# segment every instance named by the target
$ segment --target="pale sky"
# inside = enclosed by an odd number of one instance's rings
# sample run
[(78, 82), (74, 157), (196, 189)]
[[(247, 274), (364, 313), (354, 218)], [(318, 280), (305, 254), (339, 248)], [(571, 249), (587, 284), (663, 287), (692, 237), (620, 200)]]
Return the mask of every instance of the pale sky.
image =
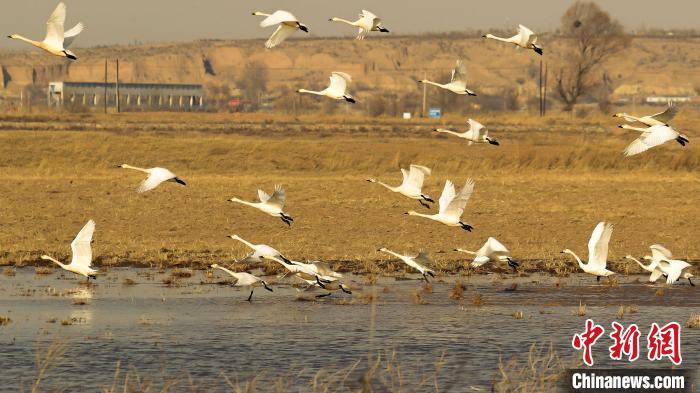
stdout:
[[(516, 24), (521, 23), (538, 32), (556, 29), (563, 11), (575, 0), (432, 0), (428, 1), (400, 0), (201, 0), (65, 0), (68, 8), (67, 27), (81, 21), (88, 27), (75, 42), (75, 47), (142, 42), (171, 41), (187, 41), (205, 38), (217, 39), (265, 38), (271, 34), (273, 28), (263, 29), (258, 26), (261, 18), (250, 15), (253, 10), (270, 11), (282, 8), (293, 13), (309, 27), (314, 36), (350, 35), (352, 30), (349, 26), (327, 21), (333, 16), (354, 20), (361, 9), (366, 8), (382, 18), (386, 27), (396, 34), (455, 31), (493, 27), (515, 29)], [(597, 3), (628, 28), (654, 27), (659, 28), (700, 28), (700, 0), (601, 0)], [(46, 19), (59, 1), (53, 0), (18, 0), (4, 2), (0, 17), (1, 35), (17, 33), (36, 39), (43, 39)], [(0, 40), (0, 48), (27, 48), (22, 43), (4, 38)]]

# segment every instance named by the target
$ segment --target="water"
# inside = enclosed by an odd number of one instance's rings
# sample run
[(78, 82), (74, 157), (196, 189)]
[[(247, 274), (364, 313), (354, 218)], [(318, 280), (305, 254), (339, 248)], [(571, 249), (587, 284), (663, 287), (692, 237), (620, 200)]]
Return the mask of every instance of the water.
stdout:
[[(607, 357), (608, 335), (620, 304), (638, 309), (625, 315), (622, 324), (637, 323), (641, 330), (641, 359), (631, 367), (669, 368), (669, 360), (653, 363), (646, 360), (646, 335), (652, 322), (678, 321), (684, 325), (682, 335), (683, 367), (697, 371), (700, 364), (700, 329), (685, 329), (685, 323), (691, 314), (700, 312), (700, 299), (695, 288), (679, 283), (658, 296), (655, 291), (663, 285), (647, 286), (641, 276), (622, 277), (619, 286), (598, 285), (591, 276), (577, 275), (562, 279), (539, 276), (495, 278), (491, 276), (461, 277), (466, 287), (463, 300), (449, 300), (448, 293), (454, 286), (454, 276), (432, 284), (433, 292), (420, 294), (426, 304), (415, 304), (411, 293), (423, 286), (419, 281), (384, 278), (373, 286), (365, 285), (363, 277), (351, 277), (354, 295), (338, 293), (318, 301), (297, 301), (298, 291), (282, 279), (273, 293), (257, 288), (251, 304), (246, 301), (248, 291), (217, 284), (201, 271), (171, 287), (162, 283), (170, 274), (147, 269), (113, 269), (101, 276), (96, 285), (86, 286), (69, 274), (35, 275), (33, 268), (17, 269), (17, 276), (0, 278), (0, 315), (8, 315), (13, 321), (0, 328), (0, 390), (13, 391), (31, 386), (36, 374), (35, 359), (54, 340), (65, 340), (69, 346), (63, 359), (50, 369), (42, 384), (45, 389), (64, 388), (70, 391), (95, 391), (111, 386), (119, 361), (121, 379), (130, 369), (158, 387), (165, 381), (180, 379), (174, 391), (190, 391), (189, 377), (200, 391), (227, 391), (225, 375), (233, 381), (258, 376), (258, 385), (281, 378), (292, 391), (308, 391), (309, 381), (319, 369), (347, 373), (346, 386), (358, 386), (369, 353), (383, 357), (395, 352), (406, 391), (433, 391), (436, 363), (445, 355), (437, 377), (441, 390), (460, 392), (475, 388), (489, 389), (497, 371), (499, 357), (526, 359), (530, 344), (552, 342), (565, 359), (581, 356), (569, 347), (573, 333), (582, 331), (587, 317), (606, 327), (606, 335), (593, 350), (597, 366), (630, 367), (629, 363), (614, 363)], [(585, 318), (572, 315), (580, 300), (588, 306)], [(377, 298), (376, 309), (360, 300), (375, 290)], [(482, 306), (475, 306), (472, 299), (477, 292), (482, 296)], [(514, 312), (523, 311), (524, 319), (514, 319)], [(122, 285), (126, 277), (135, 281), (135, 285)], [(516, 291), (506, 291), (514, 281), (518, 284)], [(303, 295), (312, 299), (319, 291)]]

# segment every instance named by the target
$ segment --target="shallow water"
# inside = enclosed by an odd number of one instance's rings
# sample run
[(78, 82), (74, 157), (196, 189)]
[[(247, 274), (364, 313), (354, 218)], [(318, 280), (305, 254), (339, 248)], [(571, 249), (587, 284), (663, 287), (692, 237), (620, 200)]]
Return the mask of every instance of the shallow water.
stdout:
[[(347, 279), (353, 287), (353, 295), (338, 293), (317, 301), (298, 301), (299, 292), (285, 279), (276, 284), (272, 293), (256, 288), (252, 304), (245, 301), (248, 291), (214, 283), (223, 277), (212, 279), (195, 270), (193, 277), (179, 280), (176, 287), (162, 283), (171, 273), (145, 269), (113, 269), (101, 276), (96, 284), (86, 286), (69, 274), (36, 275), (33, 268), (18, 269), (15, 277), (0, 277), (0, 315), (9, 316), (12, 321), (0, 329), (0, 390), (15, 391), (22, 385), (26, 390), (34, 380), (36, 351), (56, 339), (66, 339), (69, 345), (65, 358), (49, 371), (42, 387), (92, 391), (111, 386), (119, 360), (122, 374), (131, 368), (157, 385), (187, 372), (200, 391), (223, 391), (227, 387), (222, 374), (239, 381), (259, 374), (259, 384), (282, 376), (293, 391), (307, 391), (311, 377), (320, 369), (332, 371), (349, 368), (360, 361), (345, 383), (350, 386), (357, 385), (369, 352), (383, 356), (395, 350), (407, 391), (434, 391), (435, 364), (444, 353), (445, 362), (437, 376), (441, 391), (466, 391), (469, 387), (489, 389), (496, 375), (499, 357), (525, 359), (531, 343), (553, 343), (561, 356), (581, 358), (570, 347), (572, 335), (583, 330), (585, 318), (591, 318), (607, 329), (594, 351), (596, 366), (630, 367), (629, 362), (612, 362), (608, 357), (610, 322), (615, 319), (620, 304), (637, 308), (623, 317), (622, 324), (637, 323), (641, 330), (641, 358), (632, 367), (670, 367), (669, 360), (651, 363), (646, 358), (645, 338), (651, 323), (680, 322), (684, 327), (682, 334), (683, 367), (697, 371), (700, 365), (700, 329), (685, 329), (685, 323), (691, 314), (700, 312), (698, 289), (681, 282), (657, 295), (658, 286), (643, 285), (643, 276), (622, 277), (619, 286), (600, 285), (590, 276), (577, 275), (562, 279), (540, 276), (518, 277), (476, 276), (460, 278), (466, 287), (463, 300), (449, 300), (448, 293), (454, 286), (454, 276), (432, 283), (432, 293), (420, 294), (426, 304), (415, 304), (411, 294), (422, 287), (421, 281), (386, 278), (369, 287), (361, 276)], [(366, 293), (377, 292), (376, 308), (359, 301)], [(572, 315), (580, 301), (587, 305), (587, 317)], [(482, 295), (482, 306), (474, 305), (473, 296)], [(175, 390), (189, 390), (189, 384), (179, 384)], [(514, 319), (514, 312), (523, 311), (524, 319)], [(135, 285), (122, 285), (126, 277), (135, 281)], [(302, 294), (311, 299), (322, 290)], [(518, 283), (516, 291), (505, 291), (514, 283)]]

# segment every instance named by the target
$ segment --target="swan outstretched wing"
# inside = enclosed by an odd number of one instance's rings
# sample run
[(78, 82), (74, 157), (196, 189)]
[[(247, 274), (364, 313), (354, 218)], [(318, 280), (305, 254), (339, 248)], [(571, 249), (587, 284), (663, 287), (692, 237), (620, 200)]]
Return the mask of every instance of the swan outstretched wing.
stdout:
[(657, 267), (656, 269), (652, 271), (649, 278), (649, 282), (655, 282), (665, 273)]
[(240, 272), (242, 273), (237, 273), (235, 277), (236, 281), (234, 285), (239, 286), (249, 286), (254, 284), (259, 281), (261, 281), (261, 279), (249, 273), (245, 272)]
[(351, 77), (349, 74), (342, 72), (332, 72), (330, 78), (330, 82), (328, 90), (332, 91), (340, 95), (344, 95), (347, 89), (347, 85), (351, 82)]
[(297, 29), (297, 28), (283, 24), (280, 24), (267, 41), (266, 40), (265, 46), (268, 50), (280, 44), (293, 34)]
[(666, 142), (677, 138), (679, 134), (671, 127), (660, 125), (656, 125), (651, 127), (650, 127), (645, 131), (625, 149), (624, 156), (630, 156), (638, 154), (647, 150), (653, 147), (658, 146)]
[(287, 11), (282, 10), (278, 10), (273, 13), (260, 22), (260, 27), (267, 27), (279, 24), (286, 22), (297, 22), (298, 20), (294, 15)]
[(675, 117), (679, 110), (678, 106), (671, 102), (669, 102), (667, 108), (663, 111), (649, 116), (655, 119), (666, 124), (667, 124)]
[(482, 248), (477, 251), (477, 256), (489, 256), (493, 254), (498, 254), (503, 255), (509, 253), (509, 250), (501, 243), (496, 239), (492, 237), (489, 237), (486, 242), (482, 247)]
[(429, 252), (425, 249), (420, 249), (419, 252), (413, 259), (416, 263), (426, 266), (430, 263)]
[(84, 23), (80, 22), (77, 24), (72, 28), (64, 33), (64, 42), (63, 44), (64, 48), (69, 48), (79, 33), (80, 34), (84, 29)]
[(402, 172), (404, 175), (404, 180), (402, 186), (412, 189), (420, 191), (422, 189), (425, 177), (431, 174), (431, 170), (424, 166), (411, 164), (410, 167), (409, 172), (402, 168)]
[(93, 220), (89, 220), (80, 231), (71, 243), (72, 257), (71, 265), (76, 266), (87, 267), (91, 267), (92, 257), (91, 243), (95, 227), (95, 223)]
[[(439, 213), (458, 218), (461, 217), (465, 207), (473, 192), (475, 183), (471, 178), (466, 181), (464, 186), (460, 192), (454, 196), (445, 209), (440, 211)], [(442, 203), (439, 204), (442, 210)]]
[(44, 42), (51, 45), (62, 47), (64, 40), (64, 26), (66, 15), (66, 5), (62, 2), (60, 2), (50, 16), (47, 22), (47, 33)]
[(652, 260), (658, 261), (664, 259), (671, 259), (674, 257), (673, 256), (670, 250), (669, 250), (663, 246), (658, 244), (650, 245), (650, 249), (652, 253)]
[(151, 168), (149, 174), (149, 175), (139, 186), (136, 191), (140, 193), (146, 192), (154, 189), (163, 182), (176, 177), (173, 173), (166, 169), (162, 168)]
[(267, 198), (266, 203), (268, 204), (277, 207), (281, 210), (284, 206), (286, 198), (286, 193), (284, 189), (283, 189), (281, 185), (275, 185), (275, 190), (272, 195)]
[(594, 230), (589, 241), (588, 246), (589, 253), (588, 264), (604, 269), (607, 263), (608, 250), (608, 246), (614, 227), (611, 223), (600, 222)]
[(449, 205), (456, 196), (456, 193), (453, 182), (447, 179), (441, 195), (438, 202), (439, 204), (439, 213), (446, 211)]
[(521, 42), (524, 44), (535, 43), (537, 39), (537, 37), (534, 32), (525, 26), (521, 24), (518, 27), (518, 34), (519, 34), (521, 38)]
[(455, 67), (452, 72), (451, 82), (455, 82), (466, 83), (467, 77), (466, 71), (466, 67), (461, 60), (462, 59), (457, 59)]
[(470, 126), (470, 130), (467, 132), (471, 132), (471, 137), (474, 139), (479, 139), (480, 136), (482, 132), (485, 128), (485, 126), (479, 122), (470, 118), (469, 120), (468, 118), (468, 125)]

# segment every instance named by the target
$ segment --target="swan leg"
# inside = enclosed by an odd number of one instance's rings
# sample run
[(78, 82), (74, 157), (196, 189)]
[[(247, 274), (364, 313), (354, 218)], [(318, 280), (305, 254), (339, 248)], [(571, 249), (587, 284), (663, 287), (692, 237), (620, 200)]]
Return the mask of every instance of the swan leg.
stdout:
[(351, 291), (347, 289), (343, 286), (342, 288), (341, 286), (341, 290), (345, 293), (348, 294), (352, 294), (352, 291)]
[(423, 274), (423, 279), (427, 282), (425, 283), (429, 283), (429, 281), (426, 274), (424, 272)]
[(597, 283), (598, 282), (600, 282), (600, 276), (596, 276)]
[(459, 223), (462, 229), (467, 231), (470, 232), (472, 231), (473, 227), (471, 225), (464, 223), (461, 222)]
[(288, 219), (283, 216), (280, 216), (281, 220), (290, 227), (291, 227), (291, 223)]
[(249, 297), (247, 299), (248, 302), (252, 302), (252, 300), (253, 290), (251, 290)]
[(332, 294), (329, 292), (325, 294), (316, 295), (315, 297), (317, 298), (321, 298), (330, 296)]
[(421, 205), (428, 209), (430, 209), (430, 205), (425, 202), (422, 200), (418, 200)]
[(517, 269), (520, 265), (519, 264), (516, 260), (509, 258), (507, 258), (508, 264), (514, 271), (515, 272), (517, 272)]
[(690, 277), (688, 277), (688, 280), (691, 286), (695, 286), (696, 285), (692, 282)]

